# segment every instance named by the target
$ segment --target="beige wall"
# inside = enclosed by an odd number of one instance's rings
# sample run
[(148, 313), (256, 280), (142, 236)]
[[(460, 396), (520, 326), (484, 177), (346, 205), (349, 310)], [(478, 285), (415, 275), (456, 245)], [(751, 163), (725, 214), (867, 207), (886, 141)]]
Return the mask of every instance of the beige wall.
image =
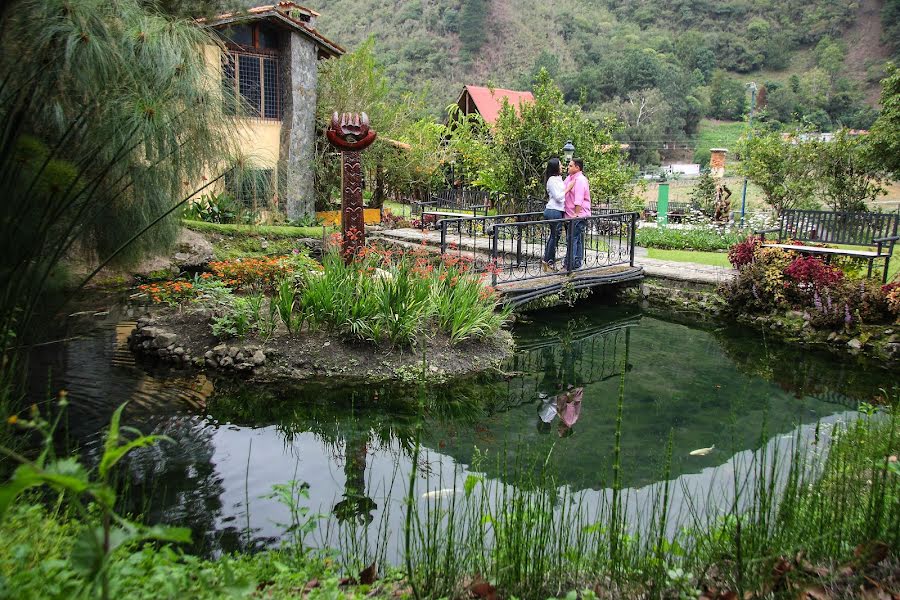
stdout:
[[(279, 160), (281, 131), (282, 125), (281, 121), (234, 117), (235, 133), (236, 137), (234, 141), (240, 156), (246, 159), (253, 168), (277, 170)], [(204, 50), (205, 58), (210, 70), (213, 81), (220, 81), (221, 75), (221, 48), (209, 44)], [(224, 189), (220, 181), (194, 197), (198, 199), (201, 194), (218, 193)], [(203, 180), (198, 180), (193, 190), (203, 185)], [(209, 178), (211, 174), (205, 173), (202, 177)]]

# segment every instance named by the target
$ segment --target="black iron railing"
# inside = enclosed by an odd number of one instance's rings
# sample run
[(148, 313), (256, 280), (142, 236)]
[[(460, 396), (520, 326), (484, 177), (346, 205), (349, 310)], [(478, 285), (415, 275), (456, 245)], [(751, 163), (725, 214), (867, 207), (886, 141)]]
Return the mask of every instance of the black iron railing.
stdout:
[(446, 218), (437, 222), (436, 227), (441, 233), (440, 243), (441, 253), (455, 256), (464, 260), (471, 261), (475, 269), (479, 271), (485, 271), (491, 263), (491, 254), (493, 234), (492, 229), (495, 224), (534, 221), (542, 218), (543, 212), (530, 212), (526, 213), (505, 214), (485, 216), (465, 216)]
[(490, 264), (493, 285), (510, 282), (587, 271), (621, 265), (633, 266), (637, 213), (606, 213), (583, 218), (546, 220), (517, 220), (493, 223), (490, 230), (491, 245)]

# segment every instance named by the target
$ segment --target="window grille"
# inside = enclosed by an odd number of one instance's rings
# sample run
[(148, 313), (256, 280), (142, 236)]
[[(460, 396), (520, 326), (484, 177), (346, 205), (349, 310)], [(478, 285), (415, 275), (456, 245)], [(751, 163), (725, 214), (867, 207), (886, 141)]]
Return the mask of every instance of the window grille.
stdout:
[[(282, 114), (281, 110), (278, 59), (271, 56), (233, 51), (222, 56), (222, 80), (226, 93), (226, 99), (231, 106), (225, 108), (229, 114), (245, 114), (250, 117), (270, 119), (280, 119)], [(237, 111), (230, 100), (240, 97), (244, 105), (243, 110)]]

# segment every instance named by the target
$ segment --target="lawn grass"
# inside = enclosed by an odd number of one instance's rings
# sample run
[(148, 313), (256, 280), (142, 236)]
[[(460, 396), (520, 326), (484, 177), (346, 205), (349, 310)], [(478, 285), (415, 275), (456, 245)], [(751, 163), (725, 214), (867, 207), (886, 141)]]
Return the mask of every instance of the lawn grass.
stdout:
[(326, 234), (337, 230), (332, 227), (305, 227), (274, 225), (258, 225), (222, 224), (188, 220), (182, 220), (183, 227), (203, 233), (215, 233), (227, 236), (239, 237), (250, 236), (264, 236), (268, 238), (294, 238), (305, 237), (318, 239), (322, 237), (324, 228)]
[(727, 253), (721, 252), (712, 252), (677, 250), (666, 250), (654, 248), (648, 248), (648, 257), (654, 259), (681, 262), (686, 262), (730, 268), (731, 266), (729, 262)]

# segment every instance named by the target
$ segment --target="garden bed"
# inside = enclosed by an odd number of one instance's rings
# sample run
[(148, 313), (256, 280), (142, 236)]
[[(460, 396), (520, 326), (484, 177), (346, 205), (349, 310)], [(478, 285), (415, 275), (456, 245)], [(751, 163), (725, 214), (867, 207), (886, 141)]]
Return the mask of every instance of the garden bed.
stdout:
[(258, 336), (222, 341), (210, 333), (210, 313), (202, 310), (182, 313), (171, 312), (140, 320), (129, 341), (130, 348), (144, 359), (183, 368), (209, 370), (240, 375), (253, 382), (273, 382), (296, 381), (335, 376), (372, 381), (415, 381), (422, 377), (432, 382), (447, 380), (497, 368), (513, 351), (512, 338), (508, 331), (499, 331), (495, 336), (451, 345), (448, 335), (435, 335), (425, 338), (414, 347), (398, 349), (374, 348), (368, 344), (348, 342), (325, 332), (304, 331), (295, 336), (280, 335), (265, 339)]
[(288, 255), (272, 257), (251, 257), (208, 263), (211, 271), (188, 278), (140, 285), (138, 295), (168, 307), (152, 319), (142, 319), (130, 337), (128, 346), (141, 356), (183, 368), (199, 368), (238, 373), (257, 381), (297, 380), (336, 375), (377, 380), (446, 379), (493, 368), (512, 352), (511, 336), (501, 328), (511, 315), (499, 306), (497, 292), (486, 282), (486, 274), (473, 273), (469, 263), (454, 257), (435, 256), (420, 248), (404, 252), (368, 245), (348, 264), (332, 244), (320, 264), (298, 248)]

